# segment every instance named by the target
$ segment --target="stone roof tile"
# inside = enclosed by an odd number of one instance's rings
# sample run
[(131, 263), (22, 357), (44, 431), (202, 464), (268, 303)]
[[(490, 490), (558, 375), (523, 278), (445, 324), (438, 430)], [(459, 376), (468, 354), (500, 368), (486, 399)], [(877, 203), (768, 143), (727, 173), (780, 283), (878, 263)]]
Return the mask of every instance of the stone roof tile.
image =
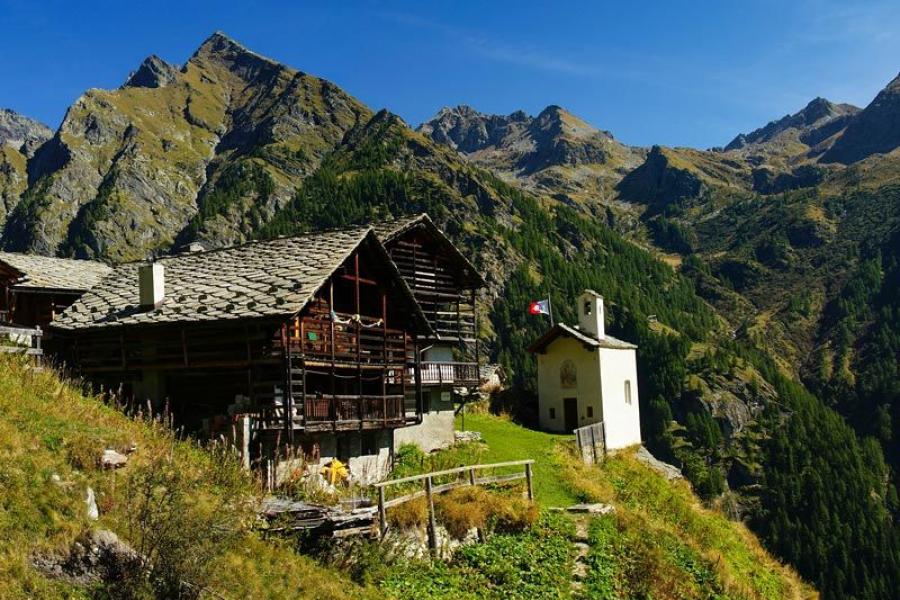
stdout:
[[(242, 318), (248, 316), (284, 316), (298, 313), (338, 267), (371, 232), (370, 227), (316, 233), (164, 258), (157, 261), (164, 266), (165, 300), (160, 307), (152, 311), (142, 311), (139, 306), (138, 263), (125, 264), (118, 267), (94, 289), (90, 290), (53, 322), (52, 327), (70, 330), (153, 322), (159, 323)], [(234, 305), (234, 310), (224, 310), (229, 303)]]
[(22, 274), (21, 280), (15, 284), (15, 289), (46, 289), (82, 292), (93, 288), (113, 269), (103, 263), (94, 261), (49, 257), (39, 255), (7, 252), (0, 252), (0, 261)]

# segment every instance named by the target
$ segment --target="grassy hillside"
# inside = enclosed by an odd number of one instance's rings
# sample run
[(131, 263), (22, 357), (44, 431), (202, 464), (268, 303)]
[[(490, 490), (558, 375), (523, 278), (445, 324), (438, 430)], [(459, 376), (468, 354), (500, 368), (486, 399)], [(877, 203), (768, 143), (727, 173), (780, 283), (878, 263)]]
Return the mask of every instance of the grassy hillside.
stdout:
[[(252, 522), (249, 509), (257, 490), (232, 459), (212, 454), (191, 444), (176, 441), (162, 425), (133, 420), (95, 398), (84, 396), (49, 370), (37, 372), (25, 363), (4, 357), (0, 358), (0, 538), (0, 598), (89, 598), (123, 590), (125, 583), (119, 582), (106, 590), (102, 584), (87, 588), (49, 578), (31, 565), (35, 554), (64, 553), (85, 528), (107, 528), (151, 556), (156, 566), (150, 581), (133, 583), (140, 597), (170, 593), (173, 575), (206, 589), (205, 596), (236, 598), (350, 598), (367, 596), (362, 588), (278, 543), (264, 542), (248, 529)], [(105, 448), (123, 449), (136, 446), (126, 467), (116, 471), (99, 470), (96, 463)], [(94, 489), (101, 518), (96, 522), (88, 521), (85, 500), (87, 487)]]
[[(529, 597), (570, 598), (583, 593), (571, 586), (576, 526), (566, 517), (546, 514), (526, 532), (492, 534), (485, 544), (465, 547), (447, 561), (397, 561), (362, 565), (361, 585), (274, 540), (262, 541), (251, 529), (251, 507), (259, 491), (230, 457), (175, 440), (162, 424), (130, 418), (96, 398), (83, 395), (48, 369), (38, 371), (19, 359), (1, 358), (0, 367), (0, 469), (4, 488), (0, 514), (0, 537), (6, 541), (0, 553), (0, 598), (94, 598), (134, 591), (137, 597), (169, 597), (177, 591), (192, 596), (179, 582), (189, 581), (200, 597), (255, 598), (361, 598), (387, 594), (399, 598), (514, 598)], [(794, 575), (766, 555), (745, 528), (701, 507), (684, 483), (670, 484), (629, 457), (616, 458), (600, 469), (581, 468), (566, 451), (565, 437), (526, 430), (504, 418), (469, 414), (466, 427), (481, 431), (487, 443), (480, 460), (495, 461), (534, 457), (537, 496), (541, 505), (566, 505), (579, 500), (605, 501), (617, 506), (617, 515), (590, 523), (591, 550), (584, 597), (623, 597), (643, 590), (662, 598), (668, 581), (685, 598), (771, 598), (801, 598), (810, 594)], [(150, 577), (84, 585), (50, 577), (34, 566), (36, 557), (63, 554), (88, 528), (108, 528), (153, 560)], [(131, 451), (127, 466), (114, 472), (98, 468), (98, 458), (106, 448)], [(88, 519), (85, 502), (88, 486), (95, 491), (100, 517), (95, 523)], [(619, 596), (593, 595), (607, 585)], [(643, 561), (654, 570), (635, 569)]]
[[(569, 437), (526, 430), (505, 418), (488, 415), (467, 415), (465, 428), (481, 432), (486, 446), (478, 455), (481, 462), (535, 458), (536, 497), (545, 506), (580, 501), (609, 503), (616, 509), (612, 515), (571, 517), (547, 512), (531, 530), (519, 535), (495, 534), (483, 545), (459, 550), (446, 564), (400, 559), (383, 572), (371, 574), (377, 586), (401, 598), (694, 598), (741, 599), (814, 598), (818, 595), (787, 567), (771, 557), (744, 525), (727, 520), (722, 513), (703, 507), (685, 481), (668, 481), (627, 453), (612, 457), (599, 467), (584, 467), (572, 452)], [(583, 584), (572, 586), (577, 542), (585, 537), (588, 545)]]

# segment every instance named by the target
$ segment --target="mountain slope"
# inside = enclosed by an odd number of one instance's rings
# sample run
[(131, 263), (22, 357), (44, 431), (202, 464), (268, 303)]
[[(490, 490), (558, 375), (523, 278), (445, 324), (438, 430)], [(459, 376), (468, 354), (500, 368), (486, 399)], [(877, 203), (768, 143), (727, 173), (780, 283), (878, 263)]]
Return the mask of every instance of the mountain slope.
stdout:
[(7, 109), (0, 109), (0, 223), (4, 222), (7, 216), (17, 204), (28, 183), (27, 161), (34, 153), (37, 148), (52, 136), (52, 131), (41, 123)]
[[(0, 534), (5, 543), (0, 551), (0, 597), (7, 599), (127, 597), (177, 597), (165, 579), (174, 576), (204, 590), (202, 595), (216, 597), (333, 599), (374, 597), (335, 570), (326, 569), (275, 540), (265, 541), (252, 529), (252, 502), (261, 492), (233, 459), (202, 450), (194, 443), (180, 441), (160, 423), (131, 419), (99, 398), (87, 397), (49, 369), (38, 371), (20, 359), (6, 353), (0, 359), (0, 466), (3, 476), (3, 505)], [(53, 568), (77, 541), (89, 539), (85, 531), (109, 529), (134, 548), (145, 550), (156, 565), (152, 578), (134, 578), (135, 573), (110, 571), (106, 579), (88, 577), (84, 574), (100, 574), (109, 557), (102, 556), (85, 565), (76, 562), (64, 568)], [(115, 471), (100, 468), (99, 459), (107, 447), (129, 452), (127, 465)], [(89, 519), (85, 500), (88, 488), (94, 491), (100, 519)]]
[(31, 156), (36, 148), (46, 141), (52, 136), (52, 132), (46, 125), (7, 109), (0, 109), (0, 146), (10, 146), (26, 156)]
[(804, 148), (808, 152), (842, 132), (847, 125), (861, 109), (848, 104), (835, 104), (823, 98), (816, 98), (796, 113), (787, 115), (747, 134), (739, 134), (723, 149), (727, 151), (755, 148), (771, 154), (803, 154)]
[(601, 199), (608, 197), (612, 188), (625, 173), (639, 164), (644, 152), (617, 142), (609, 132), (599, 130), (558, 106), (547, 106), (536, 118), (519, 111), (506, 116), (482, 114), (467, 106), (445, 108), (417, 129), (433, 140), (457, 150), (473, 163), (496, 172), (508, 180), (517, 182), (538, 193), (551, 195), (563, 201), (595, 204)]
[(872, 154), (890, 152), (900, 146), (900, 75), (897, 75), (876, 97), (867, 107), (852, 119), (844, 133), (822, 157), (822, 162), (834, 162), (849, 164), (857, 162)]
[[(215, 34), (203, 44), (180, 71), (174, 71), (149, 58), (125, 87), (113, 91), (89, 90), (70, 108), (59, 130), (28, 165), (34, 182), (6, 225), (3, 242), (7, 248), (125, 260), (141, 258), (192, 236), (183, 232), (188, 228), (218, 242), (239, 240), (247, 234), (246, 213), (251, 203), (269, 211), (289, 196), (296, 184), (350, 128), (369, 113), (365, 107), (328, 82), (304, 74), (253, 53), (223, 35)], [(227, 198), (217, 192), (218, 181), (225, 176), (241, 177), (252, 172), (256, 183)], [(153, 79), (153, 71), (166, 74)], [(156, 87), (137, 86), (143, 82)]]

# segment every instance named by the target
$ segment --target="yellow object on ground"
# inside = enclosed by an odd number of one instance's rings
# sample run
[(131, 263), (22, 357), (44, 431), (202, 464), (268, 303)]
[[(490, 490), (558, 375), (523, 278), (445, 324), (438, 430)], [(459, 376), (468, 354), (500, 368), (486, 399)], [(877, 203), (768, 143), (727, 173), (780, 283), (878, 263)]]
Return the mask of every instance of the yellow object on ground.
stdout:
[(350, 475), (348, 467), (343, 463), (337, 459), (333, 459), (320, 470), (320, 474), (332, 485), (336, 485), (338, 483), (342, 483), (348, 480)]

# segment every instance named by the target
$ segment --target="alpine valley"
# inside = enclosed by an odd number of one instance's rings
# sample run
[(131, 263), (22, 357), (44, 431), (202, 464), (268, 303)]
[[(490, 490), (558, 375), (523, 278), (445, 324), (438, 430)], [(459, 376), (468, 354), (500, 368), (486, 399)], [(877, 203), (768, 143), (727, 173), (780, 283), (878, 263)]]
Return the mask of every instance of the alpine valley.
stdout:
[(631, 147), (556, 105), (537, 114), (488, 115), (467, 106), (445, 108), (415, 129), (387, 110), (374, 111), (336, 85), (256, 54), (221, 33), (215, 33), (181, 66), (150, 55), (117, 90), (88, 90), (70, 107), (56, 132), (24, 116), (0, 110), (0, 240), (4, 249), (123, 262), (174, 252), (190, 242), (210, 247), (427, 211), (488, 277), (479, 335), (513, 382), (496, 405), (526, 423), (535, 422), (534, 359), (524, 350), (546, 325), (527, 313), (528, 301), (550, 296), (563, 321), (574, 318), (567, 300), (588, 287), (606, 296), (610, 332), (637, 342), (645, 444), (659, 457), (679, 465), (704, 501), (749, 524), (768, 550), (792, 566), (826, 598), (888, 599), (900, 588), (900, 247), (900, 76), (892, 81), (864, 109), (816, 97), (801, 109), (712, 149)]

